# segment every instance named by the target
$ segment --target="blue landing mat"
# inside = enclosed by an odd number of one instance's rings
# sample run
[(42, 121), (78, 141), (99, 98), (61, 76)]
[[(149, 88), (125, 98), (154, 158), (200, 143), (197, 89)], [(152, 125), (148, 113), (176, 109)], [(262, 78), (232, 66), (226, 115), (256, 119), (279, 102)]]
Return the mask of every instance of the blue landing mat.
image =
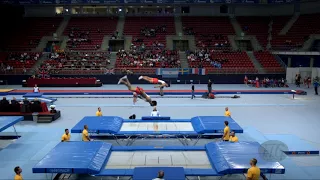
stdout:
[(45, 156), (40, 162), (35, 165), (33, 169), (33, 173), (58, 173), (81, 174), (98, 174), (102, 168), (109, 153), (111, 149), (111, 144), (95, 141), (97, 142), (70, 142), (60, 143)]
[(245, 128), (244, 132), (253, 138), (253, 139), (261, 144), (267, 142), (267, 141), (276, 140), (281, 142), (285, 144), (288, 148), (288, 150), (283, 152), (288, 155), (303, 154), (307, 154), (305, 155), (312, 154), (319, 154), (319, 149), (316, 148), (306, 141), (301, 139), (298, 137), (294, 135), (286, 134), (274, 135), (268, 134), (270, 135), (265, 135), (257, 130), (251, 127)]
[(21, 121), (25, 119), (24, 118), (23, 116), (1, 116), (0, 119), (0, 132), (1, 132), (10, 127), (11, 126), (12, 126)]

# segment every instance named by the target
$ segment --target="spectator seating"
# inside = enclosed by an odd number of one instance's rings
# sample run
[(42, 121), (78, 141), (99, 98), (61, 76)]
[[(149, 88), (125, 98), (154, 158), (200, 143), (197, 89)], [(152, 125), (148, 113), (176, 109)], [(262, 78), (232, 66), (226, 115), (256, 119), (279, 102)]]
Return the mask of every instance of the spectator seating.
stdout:
[(278, 36), (275, 38), (273, 38), (272, 45), (279, 47), (283, 46), (287, 49), (283, 49), (286, 50), (295, 49), (301, 47), (306, 39), (312, 34), (319, 34), (320, 32), (320, 26), (319, 22), (320, 14), (310, 14), (306, 15), (300, 15), (296, 22), (293, 25), (289, 30), (285, 36)]
[[(97, 49), (97, 45), (100, 46), (103, 40), (104, 36), (111, 36), (116, 30), (117, 23), (118, 19), (115, 17), (72, 17), (69, 22), (67, 27), (65, 30), (64, 34), (68, 36), (69, 36), (70, 41), (68, 42), (67, 47), (72, 50), (86, 50), (90, 51), (95, 50)], [(72, 43), (73, 39), (77, 39), (76, 43), (74, 44)], [(80, 42), (79, 39), (87, 39)], [(70, 36), (72, 33), (74, 36)], [(87, 38), (87, 34), (88, 32), (88, 36)]]
[[(41, 56), (40, 53), (32, 52), (27, 52), (29, 53), (23, 52), (15, 52), (13, 53), (0, 53), (1, 54), (0, 57), (1, 71), (4, 72), (4, 70), (6, 74), (13, 74), (11, 73), (20, 74), (18, 73), (22, 74), (28, 69), (33, 67), (33, 66), (40, 57)], [(8, 67), (12, 68), (9, 71)]]
[(42, 68), (49, 70), (50, 74), (59, 74), (69, 72), (70, 75), (70, 71), (83, 70), (101, 70), (103, 71), (110, 63), (110, 54), (107, 52), (70, 52), (68, 53), (55, 53), (51, 54), (51, 59), (49, 60), (44, 61)]
[[(229, 70), (231, 73), (235, 71), (239, 72), (240, 71), (242, 70), (248, 72), (255, 72), (255, 70), (254, 66), (252, 62), (246, 53), (247, 52), (213, 52), (211, 51), (209, 56), (212, 61), (222, 61), (222, 65), (221, 69), (225, 70)], [(212, 66), (210, 61), (204, 61), (206, 60), (201, 61), (198, 57), (194, 60), (191, 60), (189, 57), (188, 60), (190, 68), (196, 68), (200, 67), (207, 68), (211, 68), (216, 69)]]
[(263, 51), (265, 52), (254, 52), (254, 55), (256, 58), (260, 63), (264, 69), (268, 72), (279, 72), (284, 71), (284, 69), (274, 56), (274, 55), (267, 51)]
[[(177, 68), (181, 67), (181, 65), (179, 59), (179, 53), (176, 51), (166, 50), (162, 49), (159, 49), (155, 50), (148, 50), (141, 52), (126, 51), (122, 50), (118, 52), (117, 56), (116, 65), (115, 63), (116, 68), (135, 68), (133, 67), (139, 68), (144, 67), (153, 68), (157, 68), (161, 67), (166, 68)], [(158, 57), (155, 55), (159, 55)]]
[(182, 23), (184, 30), (184, 32), (186, 35), (194, 33), (196, 40), (196, 45), (199, 47), (217, 48), (215, 44), (217, 43), (220, 44), (224, 44), (227, 40), (227, 45), (229, 44), (227, 36), (230, 35), (234, 35), (235, 33), (233, 28), (228, 17), (201, 17), (201, 21), (198, 17), (182, 17)]
[(255, 35), (258, 40), (262, 46), (262, 47), (266, 47), (268, 43), (269, 29), (269, 25), (272, 20), (272, 23), (273, 21), (271, 34), (273, 39), (276, 39), (279, 33), (285, 25), (289, 20), (291, 16), (276, 16), (272, 17), (237, 17), (237, 19), (242, 28), (243, 32), (247, 35)]
[(266, 46), (268, 42), (268, 32), (269, 28), (268, 24), (270, 23), (271, 19), (271, 17), (237, 17), (237, 19), (242, 28), (243, 32), (247, 35), (255, 35), (257, 39), (260, 43), (262, 47), (266, 47)]
[[(176, 33), (175, 30), (174, 18), (172, 17), (127, 17), (124, 26), (124, 34), (133, 36), (133, 40), (134, 44), (139, 45), (143, 41), (147, 47), (152, 46), (152, 42), (157, 42), (163, 44), (165, 47), (166, 43), (166, 35), (173, 35)], [(141, 30), (142, 28), (155, 29), (163, 27), (164, 25), (165, 29), (165, 32), (161, 31), (160, 30), (156, 32), (154, 37), (146, 37), (143, 33), (142, 35)]]
[(58, 17), (46, 17), (44, 18), (25, 18), (20, 27), (20, 28), (15, 29), (17, 30), (12, 37), (12, 38), (6, 46), (7, 51), (29, 51), (38, 46), (38, 44), (43, 36), (52, 36), (56, 31), (62, 21), (62, 18)]

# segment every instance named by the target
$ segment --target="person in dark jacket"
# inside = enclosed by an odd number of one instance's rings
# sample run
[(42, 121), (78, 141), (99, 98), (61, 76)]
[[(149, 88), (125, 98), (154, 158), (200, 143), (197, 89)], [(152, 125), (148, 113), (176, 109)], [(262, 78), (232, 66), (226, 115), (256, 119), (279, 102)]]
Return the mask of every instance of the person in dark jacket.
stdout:
[(318, 81), (314, 81), (313, 86), (314, 84), (315, 95), (318, 95), (318, 91), (319, 83)]
[(208, 83), (207, 87), (208, 85), (208, 93), (210, 94), (212, 91), (212, 82), (209, 78)]
[(191, 95), (192, 95), (191, 99), (195, 98), (196, 96), (194, 94), (195, 89), (194, 84), (192, 84), (191, 91)]

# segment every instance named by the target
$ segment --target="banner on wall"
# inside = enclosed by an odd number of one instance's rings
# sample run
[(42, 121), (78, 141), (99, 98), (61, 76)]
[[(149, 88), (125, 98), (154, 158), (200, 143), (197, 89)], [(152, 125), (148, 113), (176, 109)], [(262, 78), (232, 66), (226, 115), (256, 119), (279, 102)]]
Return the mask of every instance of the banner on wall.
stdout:
[(191, 74), (202, 75), (206, 75), (207, 73), (205, 68), (160, 68), (156, 69), (156, 75), (161, 75), (166, 78), (177, 78), (179, 74), (180, 75), (186, 75)]
[(162, 75), (162, 77), (167, 78), (178, 78), (179, 72), (179, 68), (159, 68), (156, 70), (156, 74), (158, 75)]

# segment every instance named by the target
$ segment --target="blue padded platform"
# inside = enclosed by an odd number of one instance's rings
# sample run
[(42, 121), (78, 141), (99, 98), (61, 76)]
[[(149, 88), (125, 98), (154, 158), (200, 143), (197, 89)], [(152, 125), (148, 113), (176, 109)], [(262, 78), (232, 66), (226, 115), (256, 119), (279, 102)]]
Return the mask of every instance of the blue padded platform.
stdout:
[(22, 116), (0, 116), (0, 132), (1, 132), (10, 127), (23, 120), (24, 120), (24, 117)]
[(102, 142), (95, 141), (91, 142), (61, 142), (53, 149), (38, 163), (33, 167), (33, 173), (49, 173), (82, 174), (98, 174), (101, 170), (111, 150), (111, 144)]
[(205, 145), (208, 156), (211, 163), (219, 174), (238, 174), (245, 173), (250, 167), (249, 162), (251, 158), (256, 158), (258, 162), (258, 166), (262, 173), (284, 174), (285, 170), (283, 166), (278, 162), (273, 162), (264, 160), (263, 157), (266, 157), (266, 152), (260, 150), (261, 147), (259, 143), (255, 142), (240, 142), (236, 143), (222, 142), (218, 142), (216, 143), (210, 143)]
[[(231, 130), (237, 133), (243, 133), (243, 129), (231, 118), (222, 116), (200, 116), (194, 117), (190, 120), (183, 119), (179, 120), (180, 119), (174, 120), (175, 119), (165, 120), (124, 120), (120, 117), (114, 116), (104, 116), (100, 117), (94, 116), (86, 116), (75, 125), (71, 130), (72, 133), (81, 133), (83, 129), (84, 125), (88, 125), (89, 132), (94, 133), (107, 133), (120, 135), (127, 134), (133, 135), (140, 134), (175, 134), (173, 135), (182, 134), (196, 135), (199, 134), (207, 134), (222, 133), (224, 128), (224, 121), (229, 121), (229, 126)], [(144, 122), (191, 122), (191, 123), (195, 131), (176, 131), (172, 132), (166, 131), (137, 131), (139, 132), (133, 131), (120, 131), (123, 122), (137, 122), (135, 123)]]
[(144, 116), (140, 119), (145, 120), (169, 120), (172, 119), (168, 116), (156, 117), (158, 116)]
[(31, 97), (42, 97), (43, 93), (27, 93), (22, 96), (24, 97), (28, 97), (26, 98)]
[(133, 180), (151, 180), (157, 177), (157, 175), (160, 170), (164, 171), (164, 179), (167, 180), (185, 180), (185, 175), (184, 168), (182, 167), (136, 167), (138, 168), (134, 168), (133, 176)]
[(191, 118), (191, 122), (193, 126), (195, 131), (200, 134), (211, 133), (223, 133), (224, 127), (224, 121), (228, 121), (229, 123), (230, 130), (235, 132), (236, 133), (243, 133), (243, 129), (230, 117), (220, 116), (199, 116)]
[(71, 133), (82, 133), (82, 131), (84, 127), (84, 125), (88, 125), (89, 132), (92, 133), (109, 133), (113, 134), (117, 133), (120, 129), (122, 125), (123, 120), (121, 117), (115, 116), (103, 116), (99, 117), (95, 116), (86, 116), (81, 120), (71, 129)]

